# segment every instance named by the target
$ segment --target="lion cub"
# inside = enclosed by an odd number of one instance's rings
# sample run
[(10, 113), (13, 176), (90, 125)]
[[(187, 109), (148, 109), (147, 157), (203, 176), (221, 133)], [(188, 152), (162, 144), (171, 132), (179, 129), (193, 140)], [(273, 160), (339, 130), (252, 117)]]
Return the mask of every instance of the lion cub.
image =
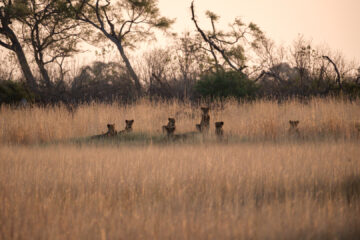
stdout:
[(173, 118), (168, 118), (168, 124), (163, 126), (162, 125), (162, 130), (165, 134), (166, 132), (168, 136), (169, 136), (173, 135), (176, 129), (175, 124), (175, 119)]
[(360, 122), (356, 122), (355, 125), (355, 127), (357, 131), (357, 136), (360, 137)]
[(134, 120), (125, 120), (126, 125), (125, 129), (117, 133), (120, 134), (128, 133), (132, 132), (133, 128), (132, 130), (132, 126), (134, 122)]
[(210, 127), (210, 123), (209, 108), (207, 107), (203, 107), (201, 108), (202, 112), (201, 120), (200, 124), (196, 124), (196, 127), (198, 131), (203, 132), (208, 132)]
[(300, 133), (298, 127), (299, 122), (298, 120), (294, 121), (290, 120), (289, 122), (290, 126), (288, 130), (288, 131), (290, 135), (299, 136)]
[(224, 133), (222, 126), (223, 128), (224, 122), (222, 121), (220, 122), (216, 122), (215, 125), (215, 133), (218, 137), (222, 137)]
[(107, 124), (108, 131), (107, 132), (103, 134), (97, 135), (91, 137), (92, 139), (97, 138), (112, 137), (117, 135), (117, 131), (115, 129), (115, 124)]
[(356, 122), (358, 123), (355, 123), (355, 127), (358, 131), (359, 133), (360, 131), (360, 122)]

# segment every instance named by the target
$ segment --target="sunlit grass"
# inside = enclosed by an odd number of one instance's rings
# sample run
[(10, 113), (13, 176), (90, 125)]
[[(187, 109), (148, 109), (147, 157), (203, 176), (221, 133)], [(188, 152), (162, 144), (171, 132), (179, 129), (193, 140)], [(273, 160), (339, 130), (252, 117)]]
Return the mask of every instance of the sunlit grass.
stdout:
[[(177, 133), (195, 131), (195, 124), (200, 122), (200, 109), (189, 104), (174, 102), (162, 102), (152, 103), (146, 100), (140, 100), (137, 104), (121, 106), (117, 104), (107, 105), (94, 103), (79, 106), (74, 113), (69, 112), (65, 106), (61, 106), (49, 108), (42, 108), (36, 107), (32, 108), (15, 110), (5, 106), (1, 106), (0, 123), (1, 127), (0, 134), (0, 142), (7, 143), (29, 143), (44, 142), (91, 136), (106, 132), (106, 124), (115, 123), (118, 130), (125, 128), (125, 119), (134, 119), (134, 132), (156, 135), (161, 134), (161, 126), (166, 124), (168, 117), (176, 117)], [(350, 102), (331, 99), (313, 99), (307, 104), (302, 104), (297, 101), (290, 101), (279, 104), (269, 101), (259, 101), (241, 104), (231, 100), (222, 103), (212, 104), (210, 112), (211, 120), (211, 133), (214, 132), (214, 121), (225, 121), (224, 130), (228, 136), (236, 136), (242, 139), (262, 140), (266, 139), (273, 140), (281, 139), (287, 136), (288, 120), (300, 120), (299, 128), (302, 137), (307, 139), (316, 138), (334, 138), (350, 139), (358, 136), (359, 132), (356, 127), (360, 120), (359, 102)]]
[[(69, 113), (65, 107), (21, 109), (16, 110), (3, 106), (0, 111), (0, 239), (360, 239), (360, 152), (358, 131), (355, 126), (360, 118), (359, 103), (322, 99), (315, 99), (306, 105), (291, 101), (281, 104), (263, 101), (241, 104), (232, 101), (211, 106), (211, 130), (208, 136), (197, 135), (192, 138), (179, 141), (168, 139), (160, 130), (170, 116), (177, 118), (177, 133), (195, 131), (195, 124), (200, 121), (200, 113), (197, 108), (177, 103), (153, 103), (143, 100), (136, 104), (127, 106), (94, 104), (80, 106), (74, 114)], [(134, 133), (97, 140), (88, 137), (105, 131), (107, 123), (115, 123), (120, 130), (125, 126), (125, 119), (135, 119)], [(225, 139), (219, 140), (214, 136), (213, 122), (224, 120)], [(288, 136), (288, 120), (300, 120), (300, 136)]]
[(334, 143), (300, 144), (279, 144), (206, 145), (126, 146), (85, 146), (79, 147), (58, 145), (46, 147), (6, 146), (0, 147), (0, 204), (0, 232), (4, 239), (98, 239), (105, 234), (108, 239), (213, 239), (355, 239), (359, 237), (360, 185), (360, 149), (356, 143), (338, 142)]

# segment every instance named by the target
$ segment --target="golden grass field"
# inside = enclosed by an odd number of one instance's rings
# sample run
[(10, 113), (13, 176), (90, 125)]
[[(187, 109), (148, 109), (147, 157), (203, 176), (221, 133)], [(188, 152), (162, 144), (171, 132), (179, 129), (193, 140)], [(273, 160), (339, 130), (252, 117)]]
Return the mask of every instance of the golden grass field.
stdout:
[[(68, 112), (65, 107), (14, 109), (2, 105), (0, 114), (0, 239), (360, 239), (360, 134), (357, 128), (360, 120), (360, 103), (331, 99), (314, 99), (305, 104), (294, 100), (279, 104), (269, 101), (261, 101), (240, 104), (230, 100), (225, 103), (211, 105), (211, 131), (209, 135), (193, 141), (172, 142), (161, 135), (161, 126), (166, 124), (168, 117), (176, 117), (177, 133), (193, 131), (200, 120), (199, 107), (173, 102), (151, 103), (145, 99), (129, 106), (94, 104), (80, 106), (75, 112)], [(88, 141), (88, 136), (106, 132), (106, 123), (115, 123), (119, 131), (124, 128), (126, 119), (135, 119), (133, 138), (128, 142), (123, 139)], [(224, 120), (224, 141), (213, 141), (214, 121)], [(299, 120), (300, 136), (288, 136), (288, 120)], [(146, 134), (159, 141), (141, 141)]]

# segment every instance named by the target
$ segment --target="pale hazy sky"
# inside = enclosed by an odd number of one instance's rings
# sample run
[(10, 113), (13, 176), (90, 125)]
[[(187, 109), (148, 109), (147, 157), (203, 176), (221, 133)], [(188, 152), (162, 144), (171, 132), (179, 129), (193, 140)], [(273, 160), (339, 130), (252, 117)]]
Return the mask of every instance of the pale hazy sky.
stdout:
[[(294, 39), (301, 33), (306, 39), (311, 39), (314, 45), (320, 45), (327, 44), (333, 51), (341, 51), (348, 60), (355, 60), (360, 63), (360, 0), (251, 0), (195, 0), (196, 13), (200, 21), (200, 25), (205, 26), (207, 21), (203, 18), (206, 10), (212, 11), (221, 17), (221, 24), (226, 24), (232, 22), (234, 18), (239, 16), (247, 23), (251, 21), (255, 23), (272, 39), (277, 43), (284, 44), (291, 44)], [(176, 18), (174, 29), (180, 32), (184, 30), (193, 30), (193, 24), (191, 20), (190, 8), (191, 0), (159, 0), (159, 6), (162, 14), (168, 17)]]

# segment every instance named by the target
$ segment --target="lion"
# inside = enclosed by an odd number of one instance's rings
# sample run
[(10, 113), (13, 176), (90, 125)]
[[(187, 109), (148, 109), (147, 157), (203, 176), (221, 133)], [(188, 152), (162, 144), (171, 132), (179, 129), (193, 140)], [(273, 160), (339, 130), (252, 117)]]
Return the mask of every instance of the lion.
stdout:
[(360, 131), (360, 122), (356, 122), (358, 123), (355, 123), (355, 127), (358, 131), (359, 133)]
[(210, 127), (210, 123), (209, 108), (207, 107), (201, 107), (202, 113), (201, 120), (200, 124), (196, 124), (196, 129), (201, 132), (208, 132), (208, 131)]
[(299, 136), (299, 131), (298, 127), (299, 121), (297, 120), (294, 121), (290, 120), (289, 122), (290, 126), (288, 130), (289, 134)]
[(107, 124), (108, 131), (106, 133), (98, 135), (92, 136), (91, 138), (95, 139), (97, 138), (112, 137), (117, 135), (117, 132), (115, 128), (115, 124)]
[(355, 126), (355, 128), (357, 131), (357, 136), (360, 137), (360, 122), (356, 122), (354, 126)]
[(163, 132), (164, 130), (167, 134), (167, 136), (170, 136), (168, 137), (173, 136), (174, 136), (175, 128), (176, 127), (168, 126), (163, 126)]
[(120, 134), (128, 133), (132, 132), (133, 128), (132, 130), (132, 126), (134, 122), (134, 120), (125, 120), (126, 125), (125, 129), (117, 133)]
[(168, 136), (173, 134), (174, 133), (176, 129), (175, 124), (175, 119), (173, 118), (168, 118), (168, 124), (163, 126), (162, 125), (162, 130), (165, 134), (166, 132)]
[(222, 137), (224, 133), (223, 128), (222, 128), (224, 124), (224, 122), (222, 121), (220, 122), (215, 122), (215, 133), (218, 137)]

